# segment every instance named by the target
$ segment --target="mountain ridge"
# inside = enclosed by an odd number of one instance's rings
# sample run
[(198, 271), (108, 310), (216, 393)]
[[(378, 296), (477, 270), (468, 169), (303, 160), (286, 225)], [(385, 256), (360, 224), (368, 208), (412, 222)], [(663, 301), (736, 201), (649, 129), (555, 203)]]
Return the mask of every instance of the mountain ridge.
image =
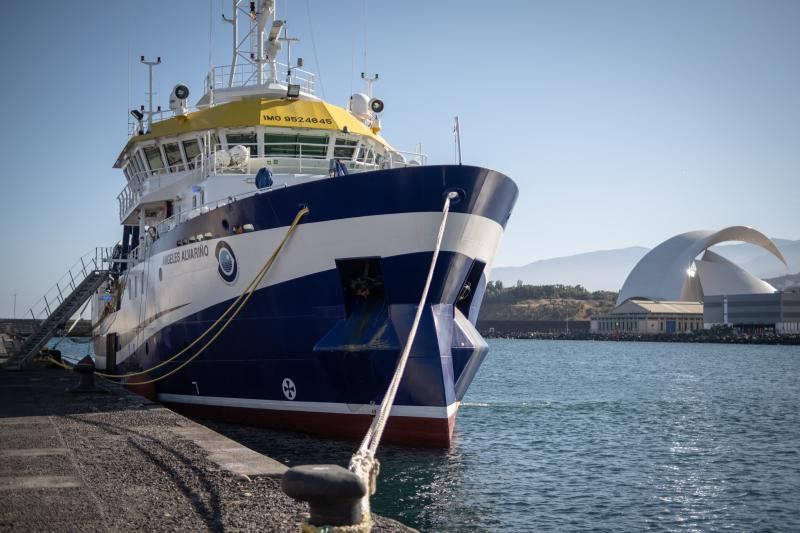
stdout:
[[(521, 280), (524, 284), (539, 285), (580, 285), (591, 291), (602, 290), (618, 291), (633, 268), (650, 249), (643, 246), (634, 245), (628, 247), (606, 250), (599, 250), (552, 258), (542, 259), (520, 266), (495, 267), (492, 272), (491, 279), (511, 286)], [(766, 251), (757, 246), (745, 243), (720, 245), (712, 247), (715, 252), (732, 261), (759, 278), (773, 278), (800, 272), (800, 240), (794, 240), (777, 238), (773, 240), (787, 260), (788, 268)]]

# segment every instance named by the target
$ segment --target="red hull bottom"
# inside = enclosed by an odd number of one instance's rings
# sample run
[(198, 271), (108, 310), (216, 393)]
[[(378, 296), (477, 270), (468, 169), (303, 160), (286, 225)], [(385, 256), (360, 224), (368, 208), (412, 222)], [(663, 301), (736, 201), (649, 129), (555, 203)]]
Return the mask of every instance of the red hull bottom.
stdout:
[[(170, 408), (189, 417), (204, 418), (238, 424), (290, 430), (331, 438), (353, 440), (362, 439), (371, 423), (374, 416), (363, 414), (348, 414), (271, 410), (250, 408), (213, 406), (164, 402)], [(411, 446), (430, 447), (450, 447), (456, 414), (454, 413), (448, 418), (433, 418), (394, 416), (390, 417), (381, 442)]]

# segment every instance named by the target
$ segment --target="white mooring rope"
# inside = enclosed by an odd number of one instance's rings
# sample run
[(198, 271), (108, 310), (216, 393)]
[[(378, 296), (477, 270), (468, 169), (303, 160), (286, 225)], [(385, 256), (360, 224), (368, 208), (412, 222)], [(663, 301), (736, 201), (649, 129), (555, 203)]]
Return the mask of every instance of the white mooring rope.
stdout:
[(456, 192), (449, 192), (446, 197), (442, 211), (442, 217), (428, 274), (408, 337), (385, 395), (365, 436), (358, 450), (353, 455), (350, 460), (349, 469), (365, 481), (368, 487), (368, 491), (361, 504), (362, 515), (365, 521), (369, 519), (369, 498), (375, 491), (379, 465), (375, 455), (396, 396), (424, 309), (441, 246), (448, 216), (451, 201), (458, 196)]

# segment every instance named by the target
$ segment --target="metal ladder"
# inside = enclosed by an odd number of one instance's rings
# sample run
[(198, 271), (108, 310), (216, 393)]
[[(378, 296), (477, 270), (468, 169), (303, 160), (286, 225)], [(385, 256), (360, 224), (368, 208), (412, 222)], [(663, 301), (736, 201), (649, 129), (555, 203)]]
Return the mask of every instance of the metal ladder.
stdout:
[(34, 328), (31, 334), (19, 344), (17, 351), (11, 355), (3, 368), (7, 370), (22, 370), (40, 350), (46, 346), (47, 342), (61, 330), (63, 326), (100, 287), (108, 278), (112, 248), (97, 248), (80, 258), (68, 271), (28, 312), (34, 320)]

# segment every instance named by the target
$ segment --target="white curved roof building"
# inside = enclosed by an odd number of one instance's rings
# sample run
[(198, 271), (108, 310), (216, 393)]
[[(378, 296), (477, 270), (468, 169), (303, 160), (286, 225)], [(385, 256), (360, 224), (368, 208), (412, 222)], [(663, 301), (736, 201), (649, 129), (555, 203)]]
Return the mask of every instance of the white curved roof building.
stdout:
[(757, 245), (770, 253), (786, 265), (786, 260), (775, 244), (762, 233), (750, 227), (732, 226), (719, 231), (703, 230), (689, 232), (675, 236), (655, 247), (640, 260), (628, 276), (618, 296), (617, 305), (631, 298), (642, 298), (671, 301), (703, 301), (705, 295), (769, 294), (777, 291), (774, 287), (750, 274), (733, 263), (708, 249), (717, 244), (730, 241), (739, 241)]

